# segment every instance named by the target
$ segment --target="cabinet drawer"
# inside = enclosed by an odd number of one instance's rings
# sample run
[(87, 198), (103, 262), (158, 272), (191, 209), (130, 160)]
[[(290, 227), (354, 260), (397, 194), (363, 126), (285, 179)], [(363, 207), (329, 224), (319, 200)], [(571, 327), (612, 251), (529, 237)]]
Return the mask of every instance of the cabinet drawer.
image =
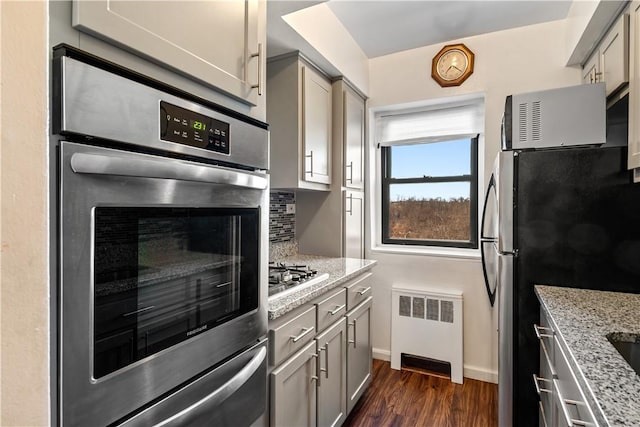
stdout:
[(367, 273), (362, 276), (347, 284), (345, 287), (347, 291), (347, 310), (350, 310), (354, 308), (371, 295), (370, 277), (372, 276), (372, 273)]
[(331, 291), (328, 297), (317, 303), (317, 330), (322, 331), (333, 323), (346, 313), (346, 291), (343, 287), (335, 291)]
[(583, 422), (587, 425), (595, 425), (594, 417), (586, 402), (585, 396), (580, 389), (574, 374), (571, 370), (566, 356), (557, 341), (555, 344), (555, 367), (557, 378), (553, 380), (553, 391), (560, 412), (559, 417), (561, 424), (567, 424), (570, 426)]
[(295, 317), (279, 326), (269, 330), (271, 365), (277, 365), (296, 351), (300, 350), (302, 347), (313, 339), (316, 333), (315, 325), (316, 321), (316, 307), (312, 306)]

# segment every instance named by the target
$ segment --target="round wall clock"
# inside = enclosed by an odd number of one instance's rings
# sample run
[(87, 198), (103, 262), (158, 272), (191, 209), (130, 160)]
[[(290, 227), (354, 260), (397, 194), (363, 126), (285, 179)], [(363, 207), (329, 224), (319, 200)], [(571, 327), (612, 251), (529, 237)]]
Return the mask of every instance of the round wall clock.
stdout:
[(434, 57), (432, 61), (432, 69), (431, 74), (433, 79), (443, 87), (458, 86), (462, 84), (473, 72), (474, 66), (474, 54), (463, 44), (445, 45)]

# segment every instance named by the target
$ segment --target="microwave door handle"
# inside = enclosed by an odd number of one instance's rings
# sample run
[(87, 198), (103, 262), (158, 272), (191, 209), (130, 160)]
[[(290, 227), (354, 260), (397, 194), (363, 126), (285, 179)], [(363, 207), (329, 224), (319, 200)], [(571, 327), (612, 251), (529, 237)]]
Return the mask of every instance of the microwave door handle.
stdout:
[(190, 163), (173, 159), (143, 158), (147, 155), (129, 154), (125, 157), (82, 153), (75, 153), (71, 158), (71, 168), (75, 173), (153, 178), (179, 180), (231, 185), (262, 190), (267, 188), (268, 182), (267, 177), (218, 166)]
[(214, 411), (216, 406), (235, 393), (241, 386), (247, 382), (260, 367), (265, 359), (266, 355), (266, 347), (262, 347), (259, 351), (238, 373), (219, 388), (190, 406), (168, 418), (158, 423), (153, 427), (175, 427), (182, 426), (190, 422), (194, 416), (206, 410)]

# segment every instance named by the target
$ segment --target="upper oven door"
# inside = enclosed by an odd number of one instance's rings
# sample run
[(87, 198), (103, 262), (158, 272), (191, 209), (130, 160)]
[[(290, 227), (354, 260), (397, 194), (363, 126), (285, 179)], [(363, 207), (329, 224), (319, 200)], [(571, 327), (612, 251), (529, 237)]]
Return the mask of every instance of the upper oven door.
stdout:
[(61, 142), (60, 243), (61, 265), (60, 310), (62, 415), (64, 425), (103, 425), (111, 423), (255, 342), (266, 334), (268, 199), (268, 177), (264, 174), (67, 142)]

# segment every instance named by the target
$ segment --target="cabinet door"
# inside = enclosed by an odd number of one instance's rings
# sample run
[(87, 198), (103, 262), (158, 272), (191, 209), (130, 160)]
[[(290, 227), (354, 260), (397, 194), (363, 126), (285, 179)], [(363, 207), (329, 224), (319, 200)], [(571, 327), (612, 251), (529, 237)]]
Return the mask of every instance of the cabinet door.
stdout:
[[(629, 87), (629, 119), (628, 154), (628, 169), (640, 168), (640, 1), (633, 1), (630, 8), (630, 64)], [(638, 171), (634, 171), (634, 181), (639, 182), (636, 178), (640, 178)]]
[(315, 351), (316, 342), (312, 341), (299, 352), (281, 365), (270, 374), (271, 399), (270, 412), (271, 426), (316, 426), (317, 380), (317, 359)]
[(303, 85), (303, 129), (304, 161), (304, 180), (317, 183), (330, 184), (331, 167), (330, 162), (331, 154), (330, 150), (331, 136), (331, 85), (318, 73), (306, 65), (302, 65)]
[(596, 51), (587, 61), (584, 65), (582, 69), (582, 77), (583, 83), (588, 84), (594, 83), (598, 82), (598, 78), (599, 74), (600, 66), (599, 62), (600, 58), (599, 52)]
[(232, 1), (178, 1), (73, 0), (73, 26), (77, 29), (114, 43), (135, 53), (197, 79), (251, 105), (257, 105), (258, 95), (258, 68), (263, 66), (263, 51), (259, 56), (258, 35), (258, 0)]
[(345, 191), (344, 210), (345, 219), (344, 224), (344, 257), (351, 258), (364, 258), (364, 212), (363, 208), (364, 198), (364, 193), (356, 191)]
[(343, 111), (344, 116), (343, 120), (344, 130), (344, 186), (351, 188), (364, 189), (364, 128), (365, 108), (364, 101), (358, 96), (346, 89), (343, 93)]
[(602, 42), (599, 49), (600, 55), (600, 66), (601, 78), (597, 81), (604, 81), (606, 86), (606, 95), (610, 94), (623, 84), (628, 82), (628, 15), (623, 13)]
[(370, 297), (354, 310), (347, 314), (347, 414), (351, 411), (371, 381), (372, 369), (372, 346), (370, 329), (371, 321), (371, 310), (372, 298)]
[(324, 332), (316, 337), (318, 355), (319, 371), (318, 394), (317, 427), (334, 426), (340, 426), (346, 417), (346, 321), (344, 317)]

